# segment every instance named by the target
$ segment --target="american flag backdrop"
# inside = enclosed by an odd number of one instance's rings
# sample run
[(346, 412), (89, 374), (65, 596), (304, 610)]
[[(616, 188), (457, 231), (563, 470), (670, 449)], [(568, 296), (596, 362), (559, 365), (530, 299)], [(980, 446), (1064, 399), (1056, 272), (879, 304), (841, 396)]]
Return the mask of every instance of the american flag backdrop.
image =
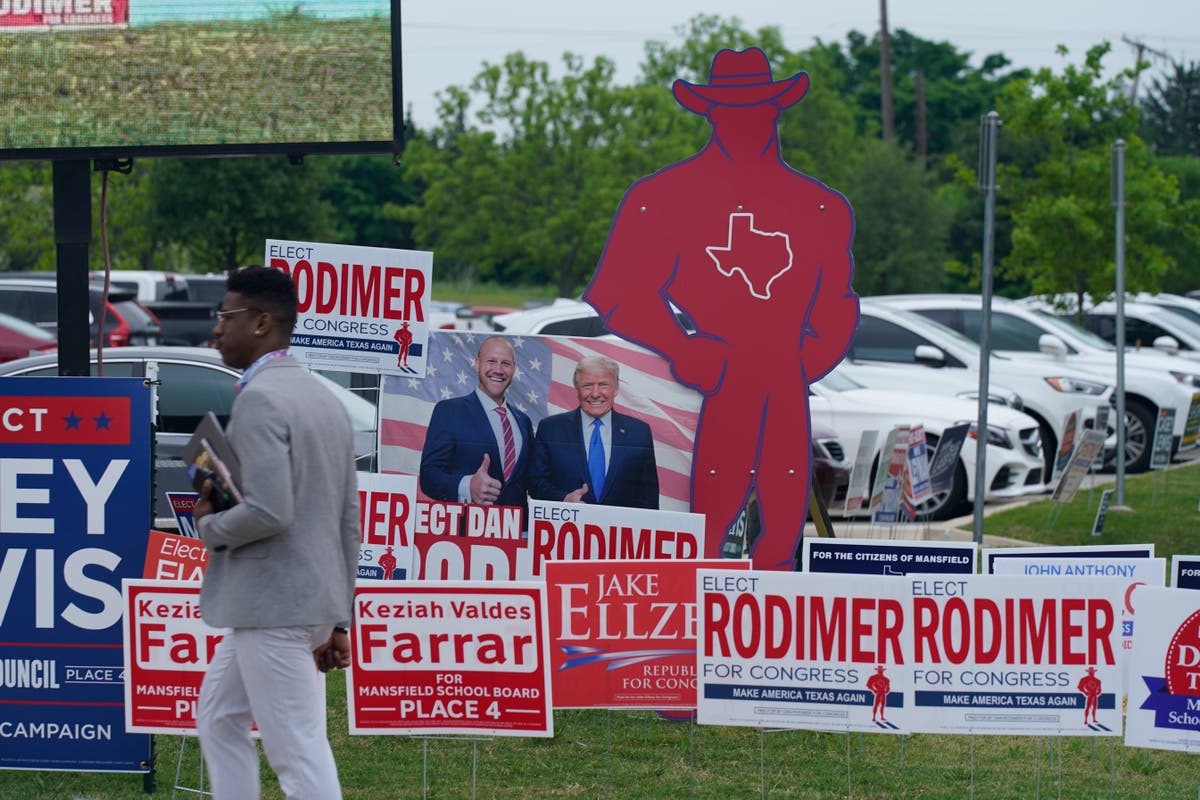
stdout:
[[(666, 361), (644, 348), (610, 337), (508, 336), (516, 354), (517, 372), (507, 394), (508, 401), (529, 415), (535, 426), (548, 415), (576, 409), (579, 404), (572, 380), (576, 362), (587, 355), (607, 356), (620, 364), (620, 383), (615, 409), (639, 418), (651, 425), (659, 477), (661, 510), (689, 511), (692, 456), (701, 396), (675, 382)], [(438, 330), (430, 333), (427, 374), (424, 379), (386, 376), (380, 403), (380, 470), (417, 475), (427, 426), (436, 401), (473, 392), (479, 379), (473, 362), (481, 342), (492, 334)]]

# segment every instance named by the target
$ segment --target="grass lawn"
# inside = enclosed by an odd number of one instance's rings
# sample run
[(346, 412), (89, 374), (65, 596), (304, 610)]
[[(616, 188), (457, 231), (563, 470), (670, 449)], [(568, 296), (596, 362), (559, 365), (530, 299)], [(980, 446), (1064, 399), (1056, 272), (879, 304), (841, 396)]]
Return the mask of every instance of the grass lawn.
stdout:
[[(1092, 798), (1149, 800), (1196, 797), (1200, 783), (1200, 762), (1184, 753), (1124, 747), (1119, 738), (896, 735), (869, 735), (713, 727), (665, 721), (652, 712), (556, 711), (554, 739), (497, 738), (476, 740), (347, 735), (343, 674), (329, 677), (330, 730), (347, 800), (383, 800), (394, 798), (848, 798), (955, 800), (962, 798)], [(1200, 463), (1126, 480), (1126, 502), (1131, 511), (1110, 511), (1101, 536), (1092, 537), (1091, 528), (1103, 485), (1090, 492), (1087, 481), (1072, 503), (1053, 516), (1047, 500), (995, 513), (986, 519), (985, 533), (1045, 544), (1155, 543), (1157, 556), (1200, 552)], [(141, 776), (0, 771), (0, 800), (130, 800), (143, 796)], [(196, 740), (158, 735), (158, 796), (192, 797), (196, 794), (172, 791), (181, 745), (185, 743), (181, 786), (200, 786)], [(273, 800), (283, 797), (268, 774), (262, 797)]]

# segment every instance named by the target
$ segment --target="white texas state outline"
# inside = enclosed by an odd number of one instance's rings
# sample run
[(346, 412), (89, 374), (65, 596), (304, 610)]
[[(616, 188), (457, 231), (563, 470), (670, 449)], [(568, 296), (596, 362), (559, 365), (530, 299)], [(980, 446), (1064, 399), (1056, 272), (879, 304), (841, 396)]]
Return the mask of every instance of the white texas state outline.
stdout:
[[(726, 246), (706, 246), (706, 251), (713, 260), (718, 271), (725, 277), (731, 277), (735, 273), (739, 273), (746, 284), (752, 296), (761, 299), (771, 299), (770, 288), (772, 283), (792, 267), (794, 256), (790, 243), (790, 235), (784, 232), (770, 232), (754, 228), (754, 213), (734, 212), (730, 214)], [(741, 266), (734, 266), (727, 269), (723, 268), (718, 254), (731, 252), (735, 218), (744, 217), (748, 218), (749, 228), (752, 233), (764, 236), (783, 237), (788, 256), (786, 265), (772, 276), (763, 288), (764, 294), (758, 293), (746, 272)]]

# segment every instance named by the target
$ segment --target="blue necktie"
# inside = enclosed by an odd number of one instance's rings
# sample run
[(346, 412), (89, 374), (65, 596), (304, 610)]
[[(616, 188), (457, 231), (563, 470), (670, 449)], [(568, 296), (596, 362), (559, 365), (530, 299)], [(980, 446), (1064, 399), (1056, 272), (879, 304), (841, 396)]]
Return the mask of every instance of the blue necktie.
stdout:
[(588, 465), (592, 483), (592, 491), (598, 503), (602, 494), (605, 474), (605, 454), (600, 429), (603, 423), (600, 419), (594, 419), (593, 424), (593, 429), (590, 441), (588, 456)]

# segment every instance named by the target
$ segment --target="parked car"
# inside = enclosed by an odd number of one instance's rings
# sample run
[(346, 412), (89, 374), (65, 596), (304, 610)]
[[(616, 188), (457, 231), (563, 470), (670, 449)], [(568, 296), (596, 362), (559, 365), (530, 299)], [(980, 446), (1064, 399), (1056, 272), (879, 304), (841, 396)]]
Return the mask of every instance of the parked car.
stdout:
[[(57, 276), (49, 272), (45, 278), (16, 278), (0, 273), (0, 312), (10, 314), (33, 324), (57, 336), (58, 326)], [(134, 345), (156, 345), (161, 343), (162, 329), (159, 320), (137, 300), (132, 292), (110, 289), (105, 313), (103, 345), (107, 347), (120, 347)], [(92, 283), (89, 287), (89, 310), (90, 340), (93, 347), (97, 345), (99, 320), (103, 299), (103, 287)]]
[(57, 349), (57, 338), (31, 323), (8, 314), (0, 313), (0, 363), (36, 354), (52, 352)]
[[(516, 335), (551, 335), (592, 337), (606, 335), (611, 335), (594, 309), (583, 301), (559, 297), (551, 303), (493, 317), (492, 323), (496, 331)], [(687, 315), (677, 311), (676, 316), (682, 328), (689, 331), (695, 329)]]
[(191, 301), (204, 303), (215, 308), (220, 304), (226, 291), (227, 273), (207, 273), (205, 274), (187, 274), (188, 296)]
[[(104, 354), (104, 373), (105, 377), (146, 377), (149, 363), (157, 364), (157, 400), (155, 472), (155, 515), (160, 524), (166, 524), (174, 518), (164, 493), (192, 491), (180, 453), (206, 412), (212, 410), (223, 424), (227, 423), (235, 395), (234, 385), (241, 372), (225, 365), (214, 348), (158, 347), (126, 347)], [(374, 405), (331, 379), (318, 373), (346, 408), (354, 428), (356, 458), (360, 470), (373, 472), (376, 462), (376, 443), (377, 413)], [(57, 356), (27, 357), (0, 365), (0, 376), (52, 376), (57, 374)], [(96, 368), (96, 357), (92, 354), (93, 375)]]
[[(977, 398), (982, 360), (978, 344), (955, 331), (912, 312), (867, 299), (861, 301), (859, 325), (846, 358), (849, 373), (862, 384), (873, 388), (902, 390), (916, 388), (924, 392)], [(1058, 443), (1062, 441), (1068, 417), (1076, 413), (1080, 425), (1093, 425), (1098, 406), (1108, 407), (1113, 387), (1101, 376), (1081, 368), (1068, 369), (1050, 362), (1022, 363), (1003, 355), (993, 355), (989, 363), (989, 394), (994, 386), (1002, 397), (1005, 387), (1020, 398), (1020, 409), (1038, 421), (1044, 453), (1044, 476), (1051, 480)], [(959, 382), (960, 390), (951, 392), (954, 379)]]
[[(871, 474), (873, 478), (883, 442), (888, 432), (899, 425), (923, 425), (931, 457), (945, 428), (966, 422), (976, 425), (978, 407), (972, 402), (950, 397), (892, 390), (867, 389), (835, 370), (810, 386), (809, 401), (813, 425), (831, 428), (846, 446), (856, 452), (864, 431), (879, 431), (879, 446), (874, 453)], [(986, 435), (985, 485), (982, 489), (985, 500), (1019, 497), (1044, 491), (1042, 449), (1038, 421), (1028, 415), (1003, 406), (990, 409)], [(977, 433), (965, 441), (949, 488), (918, 508), (918, 512), (933, 519), (949, 519), (962, 513), (978, 491), (975, 484)]]
[[(1144, 349), (1140, 351), (1129, 350), (1125, 355), (1126, 469), (1132, 472), (1148, 468), (1154, 430), (1160, 409), (1175, 409), (1174, 449), (1194, 448), (1200, 421), (1200, 373), (1191, 361)], [(1096, 373), (1115, 386), (1115, 348), (1095, 335), (1041, 308), (1035, 303), (994, 297), (991, 312), (991, 347), (996, 353), (1012, 357), (1020, 363), (1051, 362)], [(959, 332), (978, 343), (982, 317), (982, 300), (979, 295), (957, 294), (914, 294), (874, 297), (872, 302), (908, 309)]]
[[(178, 273), (153, 270), (111, 270), (109, 274), (110, 288), (117, 288), (134, 293), (139, 301), (146, 303), (161, 301), (186, 301), (194, 299), (190, 294), (188, 280)], [(105, 271), (93, 271), (89, 274), (93, 282), (102, 284), (105, 279)]]
[[(1192, 360), (1200, 360), (1200, 324), (1187, 316), (1189, 312), (1158, 302), (1128, 300), (1124, 304), (1125, 344), (1138, 349), (1151, 347)], [(1116, 301), (1106, 301), (1086, 309), (1082, 315), (1071, 314), (1070, 318), (1111, 344), (1116, 343)], [(1192, 368), (1200, 369), (1200, 363)]]
[[(134, 291), (140, 303), (154, 314), (162, 326), (161, 344), (190, 346), (210, 344), (213, 324), (212, 310), (219, 304), (220, 296), (214, 301), (198, 299), (196, 293), (202, 281), (193, 284), (192, 278), (174, 272), (147, 270), (112, 270), (109, 275), (110, 290)], [(92, 271), (91, 276), (96, 285), (102, 285), (106, 274), (102, 271)], [(220, 276), (222, 296), (224, 291), (224, 276)]]

